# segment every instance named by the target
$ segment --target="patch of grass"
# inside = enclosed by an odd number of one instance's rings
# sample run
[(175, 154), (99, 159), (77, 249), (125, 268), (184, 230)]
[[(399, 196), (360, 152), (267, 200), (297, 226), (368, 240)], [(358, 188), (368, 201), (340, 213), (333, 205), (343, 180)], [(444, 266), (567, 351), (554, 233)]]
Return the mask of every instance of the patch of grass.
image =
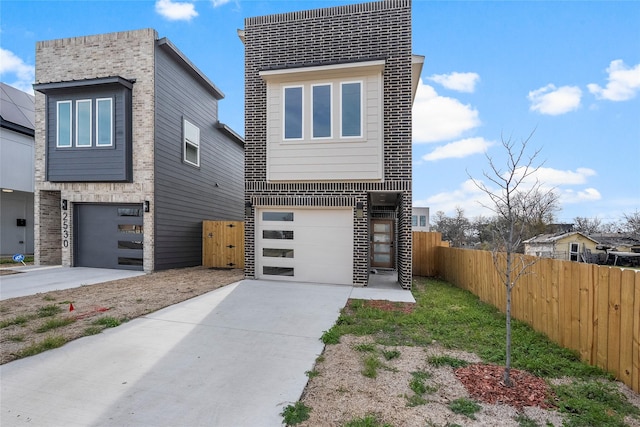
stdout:
[(75, 319), (67, 317), (68, 318), (53, 318), (48, 320), (42, 325), (34, 330), (34, 331), (38, 333), (43, 333), (55, 329), (66, 326), (70, 324), (75, 322)]
[(49, 295), (45, 295), (43, 298), (44, 301), (55, 301), (55, 298)]
[(374, 344), (368, 343), (362, 343), (364, 344), (359, 344), (354, 347), (355, 350), (359, 352), (375, 352), (376, 348)]
[(402, 354), (397, 350), (383, 350), (382, 353), (383, 357), (388, 361), (398, 358)]
[(8, 340), (12, 342), (23, 342), (25, 338), (25, 336), (23, 335), (11, 335), (13, 336), (8, 336), (7, 339)]
[(309, 379), (311, 379), (320, 375), (320, 374), (317, 370), (313, 369), (315, 370), (310, 370), (305, 372), (305, 373)]
[(431, 378), (432, 374), (428, 372), (420, 371), (411, 372), (412, 378), (409, 383), (409, 387), (414, 393), (414, 395), (408, 396), (404, 395), (407, 400), (407, 406), (412, 407), (425, 404), (427, 400), (422, 396), (427, 393), (433, 393), (438, 389), (433, 386), (425, 384), (425, 380)]
[(481, 410), (481, 406), (474, 401), (466, 398), (459, 398), (449, 403), (449, 407), (454, 413), (463, 415), (469, 418), (474, 420), (476, 419), (475, 414)]
[(0, 323), (0, 329), (15, 325), (24, 325), (29, 322), (28, 321), (32, 319), (34, 317), (24, 316), (20, 315), (22, 316), (17, 316), (13, 318), (5, 320), (1, 322)]
[(119, 326), (122, 322), (122, 321), (116, 318), (110, 316), (106, 316), (98, 319), (92, 322), (92, 325), (98, 326), (102, 326), (106, 328), (111, 328)]
[(325, 361), (325, 356), (323, 355), (321, 355), (316, 358), (316, 363), (321, 363)]
[(35, 343), (21, 350), (18, 354), (18, 358), (26, 357), (38, 354), (48, 350), (53, 349), (60, 347), (66, 343), (66, 339), (61, 336), (51, 336), (46, 338), (42, 341)]
[(386, 423), (382, 424), (378, 420), (376, 416), (372, 415), (368, 415), (361, 418), (356, 418), (350, 421), (343, 425), (343, 427), (392, 427), (391, 424)]
[(325, 345), (330, 344), (338, 344), (340, 341), (340, 336), (342, 335), (335, 326), (330, 329), (326, 331), (324, 331), (321, 337), (321, 340)]
[(449, 366), (455, 369), (468, 366), (469, 362), (449, 356), (445, 355), (443, 356), (437, 356), (431, 357), (427, 360), (430, 364), (436, 367)]
[(364, 360), (364, 367), (362, 373), (365, 377), (372, 378), (377, 378), (377, 369), (383, 365), (376, 355), (368, 355)]
[[(0, 260), (0, 264), (15, 264), (21, 266), (22, 266), (22, 263), (16, 262), (11, 258), (3, 258), (1, 259)], [(34, 257), (32, 256), (25, 256), (24, 260), (22, 260), (26, 263), (30, 263), (34, 262)]]
[(515, 419), (516, 422), (518, 422), (518, 426), (521, 427), (539, 427), (539, 424), (534, 420), (530, 418), (524, 414), (519, 414)]
[(37, 310), (37, 316), (41, 318), (46, 317), (51, 317), (62, 312), (62, 308), (57, 305), (51, 304), (53, 305), (42, 306), (44, 307), (39, 307)]
[(567, 385), (562, 385), (554, 387), (559, 400), (558, 405), (560, 411), (568, 415), (565, 425), (570, 427), (585, 426), (625, 426), (624, 417), (628, 415), (640, 420), (640, 409), (632, 405), (621, 392), (619, 392), (613, 384), (593, 380), (591, 381), (577, 381)]
[(101, 333), (104, 328), (97, 326), (91, 326), (84, 329), (84, 336), (88, 336), (95, 335)]
[(404, 397), (408, 400), (407, 401), (406, 405), (409, 407), (414, 407), (426, 404), (428, 402), (420, 395), (412, 395), (410, 396), (406, 396)]
[(287, 426), (291, 426), (296, 425), (300, 423), (309, 419), (309, 414), (312, 409), (308, 407), (301, 402), (297, 401), (294, 405), (290, 405), (286, 406), (281, 414), (283, 417), (283, 423)]

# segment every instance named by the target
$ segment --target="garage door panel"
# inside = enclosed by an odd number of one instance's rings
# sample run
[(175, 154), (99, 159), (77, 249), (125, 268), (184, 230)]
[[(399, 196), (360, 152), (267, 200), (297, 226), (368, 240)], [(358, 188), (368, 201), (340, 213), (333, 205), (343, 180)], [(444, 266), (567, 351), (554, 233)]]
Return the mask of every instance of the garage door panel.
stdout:
[[(260, 278), (309, 282), (351, 284), (353, 272), (353, 209), (301, 209), (271, 208), (269, 209), (259, 209), (257, 213), (256, 248), (257, 274)], [(268, 221), (263, 218), (281, 218), (279, 217), (292, 219), (292, 221)], [(282, 215), (269, 214), (262, 216), (262, 212), (276, 212)], [(266, 237), (283, 237), (286, 230), (286, 238), (264, 238)], [(280, 254), (288, 257), (266, 256)], [(283, 250), (292, 248), (292, 252)], [(282, 272), (282, 278), (276, 273)], [(293, 268), (293, 276), (289, 270)]]

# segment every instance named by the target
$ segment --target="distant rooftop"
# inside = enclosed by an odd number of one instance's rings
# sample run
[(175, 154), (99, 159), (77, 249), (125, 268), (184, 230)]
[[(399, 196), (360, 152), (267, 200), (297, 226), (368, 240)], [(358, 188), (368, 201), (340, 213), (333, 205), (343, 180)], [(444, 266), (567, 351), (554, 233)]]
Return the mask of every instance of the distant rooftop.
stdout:
[(35, 125), (35, 97), (11, 86), (4, 83), (0, 83), (0, 126), (9, 129), (32, 136), (34, 135)]

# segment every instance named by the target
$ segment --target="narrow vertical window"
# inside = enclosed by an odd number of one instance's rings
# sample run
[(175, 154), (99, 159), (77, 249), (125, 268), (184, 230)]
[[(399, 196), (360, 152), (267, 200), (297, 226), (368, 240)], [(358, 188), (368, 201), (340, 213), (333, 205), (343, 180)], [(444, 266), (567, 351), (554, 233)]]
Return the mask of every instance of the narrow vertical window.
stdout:
[(71, 147), (72, 143), (72, 121), (71, 108), (72, 106), (71, 101), (57, 101), (57, 147)]
[(303, 133), (303, 88), (299, 86), (297, 87), (288, 87), (284, 88), (284, 139), (302, 139)]
[(96, 104), (97, 113), (96, 126), (96, 146), (111, 146), (113, 143), (112, 135), (113, 131), (113, 123), (112, 102), (112, 98), (106, 98), (102, 99), (97, 99)]
[(78, 100), (76, 103), (76, 146), (81, 147), (91, 147), (92, 143), (92, 115), (91, 100)]
[(184, 139), (183, 143), (184, 159), (183, 157), (184, 162), (191, 164), (195, 166), (200, 166), (200, 132), (199, 128), (185, 119), (183, 121), (183, 131)]
[(331, 86), (329, 83), (324, 85), (316, 85), (312, 86), (312, 114), (313, 138), (327, 138), (331, 137)]
[(362, 96), (361, 83), (359, 82), (341, 83), (341, 137), (358, 137), (362, 136)]

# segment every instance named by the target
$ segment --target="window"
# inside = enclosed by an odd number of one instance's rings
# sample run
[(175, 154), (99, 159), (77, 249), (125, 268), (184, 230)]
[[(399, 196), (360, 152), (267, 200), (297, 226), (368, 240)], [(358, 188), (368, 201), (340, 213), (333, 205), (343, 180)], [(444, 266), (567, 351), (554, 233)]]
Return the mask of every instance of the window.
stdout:
[(184, 162), (188, 163), (195, 166), (200, 166), (200, 133), (199, 128), (185, 119), (183, 121), (184, 149)]
[(294, 268), (282, 267), (263, 266), (263, 274), (266, 275), (291, 276), (292, 278), (294, 275)]
[(419, 219), (420, 219), (420, 226), (422, 227), (426, 227), (427, 223), (426, 225), (426, 217), (425, 215), (421, 215)]
[(57, 104), (57, 147), (72, 147), (72, 116), (71, 112), (72, 106), (71, 101), (59, 101)]
[(284, 139), (302, 139), (303, 135), (303, 90), (302, 86), (298, 86), (294, 87), (284, 87)]
[(76, 147), (92, 147), (92, 104), (91, 100), (76, 100)]
[(97, 107), (96, 132), (97, 133), (96, 142), (97, 146), (113, 146), (112, 132), (113, 123), (112, 100), (111, 98), (103, 98), (101, 99), (97, 99), (96, 103)]
[(263, 230), (263, 239), (274, 239), (289, 240), (293, 240), (294, 238), (294, 231), (286, 230)]
[(263, 256), (266, 257), (290, 258), (294, 258), (294, 250), (292, 249), (269, 248), (263, 248)]
[(358, 137), (362, 136), (362, 111), (361, 82), (341, 83), (341, 137)]
[(412, 226), (414, 227), (418, 226), (418, 220), (416, 215), (412, 215)]
[(330, 138), (332, 134), (331, 129), (331, 84), (326, 84), (322, 85), (312, 85), (312, 114), (313, 138)]
[(262, 220), (265, 221), (293, 221), (294, 219), (294, 213), (292, 212), (263, 212), (262, 215)]
[(570, 260), (573, 261), (579, 261), (579, 243), (571, 243), (569, 244), (570, 254)]

